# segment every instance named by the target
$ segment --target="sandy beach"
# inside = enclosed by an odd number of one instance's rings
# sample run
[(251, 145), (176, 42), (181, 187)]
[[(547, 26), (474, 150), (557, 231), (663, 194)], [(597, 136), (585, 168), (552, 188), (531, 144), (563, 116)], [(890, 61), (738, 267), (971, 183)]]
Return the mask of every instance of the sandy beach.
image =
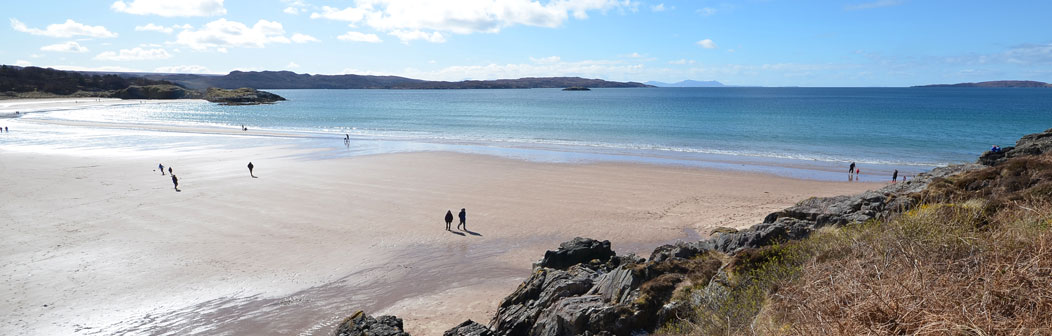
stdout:
[[(401, 153), (330, 159), (306, 159), (295, 154), (304, 150), (277, 146), (215, 150), (151, 151), (136, 155), (106, 156), (0, 151), (0, 232), (5, 238), (0, 248), (4, 304), (0, 333), (12, 335), (149, 333), (153, 334), (329, 334), (334, 323), (357, 310), (403, 316), (409, 333), (432, 336), (468, 318), (487, 323), (499, 300), (528, 275), (532, 263), (561, 242), (579, 236), (611, 240), (617, 253), (647, 253), (657, 245), (705, 236), (716, 226), (742, 227), (758, 223), (764, 215), (808, 197), (853, 193), (872, 188), (878, 184), (811, 181), (740, 172), (622, 163), (566, 164), (530, 162), (489, 156), (439, 152)], [(468, 230), (445, 231), (442, 215), (467, 208)], [(170, 179), (156, 170), (158, 162), (174, 168), (182, 192), (175, 192)], [(257, 178), (251, 178), (245, 164), (252, 160)]]

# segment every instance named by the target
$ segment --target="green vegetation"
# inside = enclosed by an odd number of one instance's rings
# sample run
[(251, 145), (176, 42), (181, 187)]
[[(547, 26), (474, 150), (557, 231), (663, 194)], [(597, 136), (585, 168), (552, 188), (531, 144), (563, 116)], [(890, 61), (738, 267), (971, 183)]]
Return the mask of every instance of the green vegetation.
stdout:
[(112, 91), (125, 89), (131, 86), (162, 85), (175, 85), (169, 82), (136, 77), (128, 78), (110, 74), (104, 75), (93, 75), (76, 72), (56, 70), (48, 68), (26, 67), (21, 68), (4, 65), (0, 65), (0, 93), (10, 96), (16, 96), (21, 93), (42, 93), (54, 95), (101, 96), (108, 96)]
[(708, 285), (684, 288), (680, 296), (693, 299), (693, 313), (664, 327), (658, 334), (858, 335), (863, 334), (1046, 334), (1052, 331), (1052, 181), (1052, 156), (1014, 158), (1003, 164), (938, 181), (917, 196), (921, 205), (891, 219), (820, 230), (806, 239), (739, 252)]

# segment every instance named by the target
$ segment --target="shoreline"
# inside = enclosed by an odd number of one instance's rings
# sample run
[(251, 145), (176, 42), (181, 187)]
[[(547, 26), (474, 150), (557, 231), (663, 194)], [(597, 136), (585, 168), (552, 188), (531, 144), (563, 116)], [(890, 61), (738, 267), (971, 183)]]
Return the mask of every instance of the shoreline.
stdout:
[[(77, 120), (33, 117), (15, 119), (17, 123), (66, 126), (72, 129), (106, 129), (118, 132), (142, 131), (192, 136), (207, 135), (238, 137), (243, 139), (256, 138), (267, 138), (270, 144), (280, 144), (289, 139), (302, 149), (312, 149), (317, 158), (323, 159), (409, 152), (452, 152), (487, 155), (533, 162), (547, 162), (581, 164), (609, 162), (630, 163), (750, 172), (817, 181), (846, 181), (848, 177), (842, 170), (847, 163), (759, 156), (605, 148), (574, 145), (536, 144), (508, 142), (479, 142), (473, 141), (377, 137), (358, 135), (352, 136), (350, 143), (343, 142), (343, 135), (332, 132), (250, 128), (246, 132), (235, 126), (213, 125), (193, 125)], [(875, 164), (859, 163), (865, 170), (859, 177), (862, 182), (878, 182), (887, 180), (893, 170), (900, 169), (900, 176), (912, 176), (937, 166)], [(197, 146), (210, 146), (214, 141), (197, 141)], [(138, 136), (149, 142), (150, 135), (129, 135)]]
[[(530, 264), (546, 249), (575, 236), (592, 236), (619, 242), (618, 253), (647, 252), (660, 244), (706, 236), (713, 226), (745, 227), (759, 222), (763, 216), (807, 197), (847, 193), (875, 188), (883, 184), (802, 180), (757, 173), (621, 162), (563, 163), (525, 161), (497, 156), (431, 151), (328, 158), (284, 141), (240, 147), (243, 142), (217, 147), (160, 148), (117, 156), (73, 150), (64, 154), (4, 151), (0, 167), (0, 184), (13, 199), (0, 205), (5, 217), (3, 254), (10, 309), (2, 314), (13, 317), (0, 330), (40, 330), (66, 334), (204, 330), (320, 332), (354, 308), (369, 308), (405, 316), (411, 331), (428, 335), (468, 318), (485, 321), (503, 296), (529, 274)], [(443, 233), (437, 214), (456, 207), (468, 208), (470, 229), (480, 235)], [(170, 182), (154, 170), (158, 161), (175, 168), (183, 192), (175, 193)], [(433, 307), (465, 307), (460, 314), (435, 316)], [(244, 162), (255, 161), (258, 180), (245, 177)], [(211, 141), (228, 141), (229, 136), (203, 135)], [(434, 284), (415, 286), (413, 279)], [(161, 132), (147, 132), (146, 137), (162, 136)]]

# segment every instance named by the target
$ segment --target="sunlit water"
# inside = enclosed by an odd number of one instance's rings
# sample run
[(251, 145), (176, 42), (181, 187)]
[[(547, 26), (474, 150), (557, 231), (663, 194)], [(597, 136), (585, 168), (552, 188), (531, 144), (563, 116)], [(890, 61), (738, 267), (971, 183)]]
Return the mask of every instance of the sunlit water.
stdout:
[[(913, 88), (662, 88), (658, 89), (597, 89), (585, 92), (550, 89), (510, 90), (272, 90), (290, 100), (276, 104), (253, 106), (223, 106), (200, 101), (180, 101), (158, 104), (135, 104), (31, 114), (26, 119), (43, 118), (143, 124), (227, 127), (274, 130), (307, 137), (292, 139), (256, 139), (171, 133), (157, 136), (156, 132), (52, 126), (38, 127), (35, 133), (7, 137), (1, 145), (27, 148), (96, 148), (133, 150), (170, 149), (188, 146), (224, 146), (288, 144), (334, 149), (322, 155), (354, 155), (437, 150), (499, 155), (529, 160), (561, 162), (618, 161), (689, 165), (766, 172), (798, 177), (840, 179), (847, 162), (855, 161), (869, 173), (880, 174), (896, 169), (909, 174), (952, 163), (971, 162), (992, 144), (1010, 145), (1022, 135), (1052, 128), (1052, 89)], [(344, 145), (343, 134), (350, 134), (355, 140)]]

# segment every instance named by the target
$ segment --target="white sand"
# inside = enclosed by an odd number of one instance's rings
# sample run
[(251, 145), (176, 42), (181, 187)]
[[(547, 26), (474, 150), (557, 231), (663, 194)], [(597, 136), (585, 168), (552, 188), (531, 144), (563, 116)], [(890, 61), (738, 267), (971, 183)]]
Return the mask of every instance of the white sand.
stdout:
[[(764, 215), (808, 197), (854, 193), (878, 186), (874, 184), (809, 181), (746, 173), (631, 164), (547, 164), (465, 154), (425, 152), (323, 160), (292, 159), (290, 148), (250, 148), (239, 150), (183, 151), (152, 157), (85, 157), (0, 151), (0, 296), (0, 335), (110, 334), (263, 333), (273, 334), (328, 333), (332, 323), (358, 309), (400, 315), (413, 335), (435, 335), (468, 318), (487, 324), (499, 301), (529, 274), (530, 264), (561, 242), (579, 236), (611, 240), (618, 253), (647, 253), (658, 245), (706, 234), (715, 226), (745, 227), (760, 222)], [(443, 214), (467, 207), (469, 234), (455, 234), (444, 231)], [(173, 166), (183, 192), (174, 192), (170, 178), (155, 171), (158, 161)], [(245, 164), (254, 161), (258, 178), (250, 178)]]

